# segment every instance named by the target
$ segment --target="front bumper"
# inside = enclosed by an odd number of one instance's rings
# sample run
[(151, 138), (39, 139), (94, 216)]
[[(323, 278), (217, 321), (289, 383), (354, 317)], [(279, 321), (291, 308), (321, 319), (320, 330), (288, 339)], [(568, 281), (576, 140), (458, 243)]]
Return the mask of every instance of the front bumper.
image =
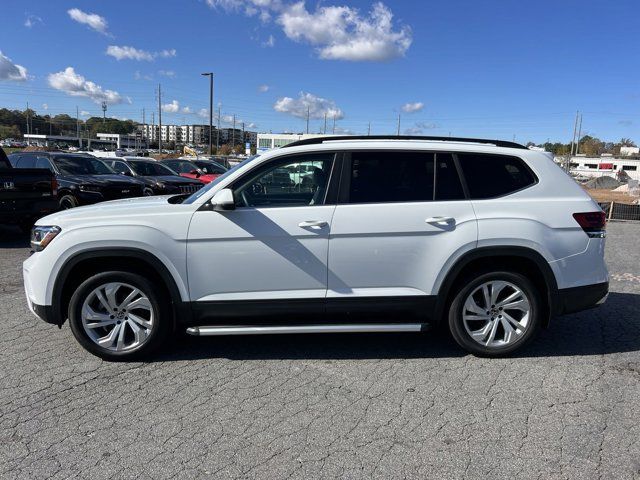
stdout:
[(27, 265), (33, 260), (30, 257), (23, 265), (23, 280), (26, 298), (29, 310), (36, 316), (47, 323), (60, 325), (60, 322), (55, 317), (53, 307), (50, 305), (42, 305), (36, 302), (36, 296), (31, 284), (31, 276)]
[(559, 315), (577, 312), (598, 306), (606, 301), (609, 291), (609, 282), (562, 289), (557, 290), (556, 309), (556, 313)]

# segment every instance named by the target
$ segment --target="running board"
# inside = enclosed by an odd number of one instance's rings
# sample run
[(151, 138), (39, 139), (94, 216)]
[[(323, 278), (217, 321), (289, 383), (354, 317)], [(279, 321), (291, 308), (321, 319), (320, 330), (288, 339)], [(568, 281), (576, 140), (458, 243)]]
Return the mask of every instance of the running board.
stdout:
[(388, 332), (418, 332), (426, 330), (429, 324), (419, 323), (411, 324), (361, 324), (311, 325), (275, 326), (203, 326), (191, 327), (186, 330), (188, 334), (196, 336), (242, 335), (263, 334), (292, 334), (315, 333), (366, 333), (377, 332), (381, 333)]

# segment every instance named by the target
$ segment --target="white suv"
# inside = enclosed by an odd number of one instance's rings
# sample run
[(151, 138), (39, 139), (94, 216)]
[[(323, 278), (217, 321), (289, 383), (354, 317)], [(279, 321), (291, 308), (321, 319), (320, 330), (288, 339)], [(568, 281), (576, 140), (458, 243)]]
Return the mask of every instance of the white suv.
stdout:
[(24, 264), (24, 283), (29, 306), (37, 316), (60, 327), (68, 317), (72, 331), (82, 347), (105, 359), (129, 359), (150, 353), (172, 332), (206, 335), (342, 332), (418, 332), (445, 322), (459, 345), (476, 355), (494, 356), (508, 354), (526, 343), (554, 316), (602, 304), (608, 294), (608, 274), (604, 261), (605, 216), (597, 204), (546, 155), (509, 142), (427, 137), (327, 137), (301, 141), (245, 161), (191, 196), (169, 196), (122, 200), (61, 212), (39, 220), (31, 235), (34, 253)]

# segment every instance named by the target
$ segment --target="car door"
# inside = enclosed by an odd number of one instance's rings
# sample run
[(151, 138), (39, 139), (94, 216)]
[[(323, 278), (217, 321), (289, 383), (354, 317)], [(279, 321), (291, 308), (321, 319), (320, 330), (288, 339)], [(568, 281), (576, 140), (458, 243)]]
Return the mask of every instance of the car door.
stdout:
[[(330, 189), (335, 161), (333, 153), (281, 157), (253, 169), (231, 185), (237, 207), (233, 210), (221, 212), (202, 209), (194, 214), (188, 235), (187, 256), (190, 296), (196, 309), (206, 310), (207, 304), (234, 301), (246, 306), (248, 300), (258, 301), (272, 312), (280, 311), (278, 305), (288, 309), (309, 301), (322, 310), (327, 288), (327, 257), (332, 218), (335, 208), (334, 187)], [(309, 165), (315, 169), (314, 180), (298, 181), (289, 174), (292, 165)]]
[(338, 204), (333, 218), (329, 251), (329, 270), (328, 291), (329, 307), (342, 304), (350, 298), (354, 305), (366, 309), (369, 304), (374, 308), (383, 296), (386, 307), (417, 305), (427, 305), (436, 293), (435, 286), (444, 265), (458, 253), (473, 248), (477, 241), (477, 223), (471, 202), (467, 200), (454, 156), (450, 153), (418, 152), (382, 150), (352, 152), (345, 160)]

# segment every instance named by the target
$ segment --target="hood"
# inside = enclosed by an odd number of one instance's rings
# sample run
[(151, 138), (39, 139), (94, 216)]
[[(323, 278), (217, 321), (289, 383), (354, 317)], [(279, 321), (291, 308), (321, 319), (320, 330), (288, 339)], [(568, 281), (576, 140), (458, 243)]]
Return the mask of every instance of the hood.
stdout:
[(209, 183), (216, 179), (216, 178), (220, 176), (220, 174), (204, 174), (198, 177), (198, 178), (201, 182), (208, 183)]
[(139, 186), (143, 185), (143, 182), (133, 178), (118, 174), (100, 175), (65, 175), (61, 175), (62, 178), (69, 181), (80, 184), (89, 184), (97, 186)]
[(139, 222), (140, 217), (148, 218), (153, 215), (170, 213), (172, 210), (183, 209), (192, 205), (173, 204), (168, 202), (173, 195), (141, 197), (109, 201), (87, 206), (83, 206), (57, 212), (42, 218), (38, 220), (37, 225), (56, 225), (62, 228), (78, 223), (89, 224), (95, 221), (101, 223), (105, 222), (109, 218), (113, 218), (119, 223)]
[(137, 177), (143, 179), (149, 179), (154, 182), (160, 182), (172, 185), (200, 185), (201, 182), (187, 178), (176, 175), (167, 175), (163, 176), (155, 176)]

